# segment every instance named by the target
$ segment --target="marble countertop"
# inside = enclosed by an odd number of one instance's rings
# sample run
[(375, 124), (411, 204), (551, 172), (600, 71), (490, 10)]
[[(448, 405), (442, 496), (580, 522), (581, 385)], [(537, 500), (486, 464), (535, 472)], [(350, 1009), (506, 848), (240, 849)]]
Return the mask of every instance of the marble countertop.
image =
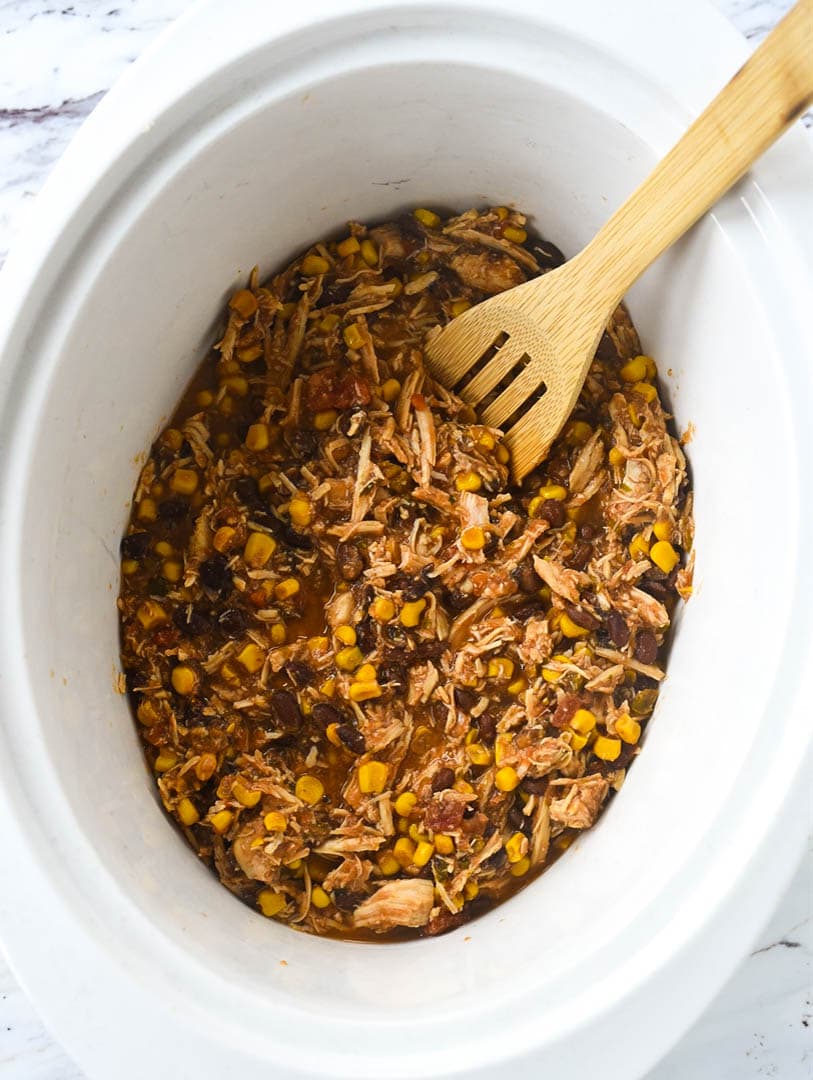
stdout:
[[(32, 207), (35, 194), (78, 127), (119, 74), (173, 18), (190, 5), (186, 0), (79, 0), (50, 3), (45, 0), (0, 0), (0, 266)], [(763, 935), (701, 1019), (646, 1079), (651, 1080), (752, 1080), (776, 1077), (786, 1080), (809, 1080), (813, 1075), (813, 839), (796, 874)], [(0, 1080), (81, 1080), (81, 1073), (49, 1035), (0, 956)], [(718, 6), (753, 43), (760, 41), (790, 5), (790, 0), (715, 0)]]

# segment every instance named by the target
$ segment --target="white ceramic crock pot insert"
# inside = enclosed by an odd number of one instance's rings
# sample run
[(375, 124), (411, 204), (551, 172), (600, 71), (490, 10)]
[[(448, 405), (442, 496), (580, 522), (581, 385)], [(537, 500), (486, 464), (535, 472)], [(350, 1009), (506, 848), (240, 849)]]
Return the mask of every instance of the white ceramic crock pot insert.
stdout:
[(659, 1056), (715, 991), (776, 897), (803, 825), (795, 775), (809, 735), (797, 700), (810, 646), (810, 573), (797, 559), (798, 536), (810, 532), (810, 499), (800, 485), (811, 413), (810, 338), (800, 319), (810, 271), (792, 237), (813, 173), (801, 137), (791, 136), (632, 292), (629, 303), (646, 348), (657, 357), (681, 430), (692, 421), (699, 568), (697, 594), (679, 620), (669, 675), (642, 757), (604, 818), (544, 878), (486, 917), (441, 939), (381, 947), (317, 940), (261, 918), (229, 896), (168, 825), (145, 771), (125, 700), (116, 695), (118, 543), (142, 454), (209, 345), (223, 299), (258, 259), (265, 273), (350, 218), (376, 221), (415, 205), (461, 208), (488, 202), (513, 202), (570, 255), (584, 243), (735, 68), (744, 48), (711, 11), (694, 5), (627, 0), (619, 12), (593, 0), (567, 12), (556, 2), (363, 4), (343, 15), (340, 3), (313, 3), (308, 14), (247, 1), (203, 4), (143, 59), (98, 110), (51, 179), (27, 242), (3, 275), (9, 325), (2, 361), (2, 631), (3, 923), (9, 956), (59, 1037), (94, 1077), (261, 1075), (345, 1077), (487, 1075), (501, 1062), (523, 1077), (554, 1065), (561, 1077), (634, 1077)]

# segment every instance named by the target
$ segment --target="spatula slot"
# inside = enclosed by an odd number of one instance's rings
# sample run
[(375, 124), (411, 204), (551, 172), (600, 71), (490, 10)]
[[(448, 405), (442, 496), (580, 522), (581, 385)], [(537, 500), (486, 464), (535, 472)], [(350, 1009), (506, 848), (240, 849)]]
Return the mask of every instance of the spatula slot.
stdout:
[(463, 397), (462, 389), (464, 385), (473, 381), (480, 372), (495, 358), (499, 351), (508, 340), (509, 336), (505, 331), (499, 331), (492, 343), (475, 364), (464, 372), (451, 389)]

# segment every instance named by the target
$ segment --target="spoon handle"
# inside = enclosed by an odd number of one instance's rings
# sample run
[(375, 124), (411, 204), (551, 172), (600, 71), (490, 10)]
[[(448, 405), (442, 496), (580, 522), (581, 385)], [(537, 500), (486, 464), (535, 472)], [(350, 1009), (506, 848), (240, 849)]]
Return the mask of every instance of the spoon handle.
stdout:
[(748, 168), (813, 101), (813, 0), (798, 0), (797, 3), (643, 182), (571, 263), (576, 280), (585, 288), (584, 296), (596, 298), (609, 313), (643, 271), (681, 236), (746, 172)]

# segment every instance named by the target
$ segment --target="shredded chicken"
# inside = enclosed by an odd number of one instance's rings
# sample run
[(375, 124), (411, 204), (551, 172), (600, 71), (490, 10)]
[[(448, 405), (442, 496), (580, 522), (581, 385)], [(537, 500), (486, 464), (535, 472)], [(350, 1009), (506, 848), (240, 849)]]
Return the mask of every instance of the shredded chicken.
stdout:
[(121, 630), (126, 687), (160, 798), (195, 850), (234, 894), (266, 915), (308, 932), (369, 938), (429, 935), (452, 929), (522, 886), (564, 853), (576, 832), (593, 825), (637, 754), (664, 676), (668, 631), (678, 599), (691, 595), (693, 520), (686, 459), (659, 401), (655, 370), (622, 306), (612, 318), (571, 419), (544, 463), (519, 486), (512, 486), (502, 431), (480, 424), (453, 392), (434, 382), (423, 364), (425, 339), (466, 307), (561, 263), (555, 247), (531, 237), (523, 214), (501, 207), (441, 219), (427, 210), (371, 229), (352, 222), (344, 239), (316, 244), (261, 287), (256, 269), (229, 302), (221, 338), (142, 470), (122, 551)]

